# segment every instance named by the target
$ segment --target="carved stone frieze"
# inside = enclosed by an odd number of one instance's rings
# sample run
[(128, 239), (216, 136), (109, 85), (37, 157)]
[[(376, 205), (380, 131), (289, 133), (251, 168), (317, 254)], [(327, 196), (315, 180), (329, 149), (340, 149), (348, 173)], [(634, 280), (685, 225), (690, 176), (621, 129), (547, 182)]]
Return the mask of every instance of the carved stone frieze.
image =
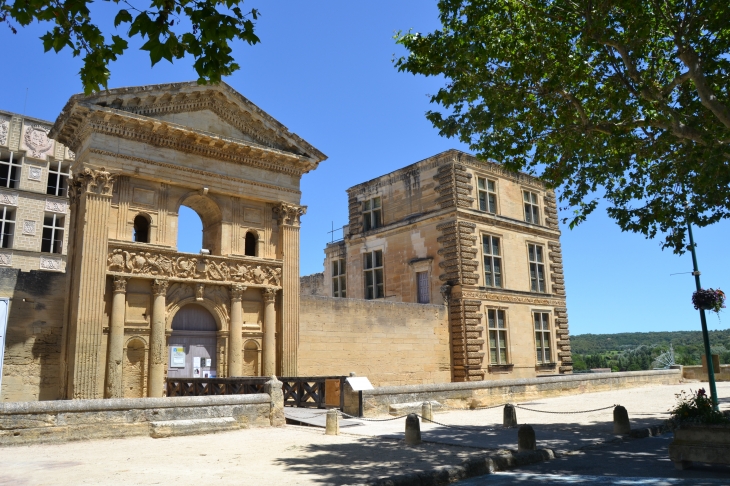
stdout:
[(268, 263), (254, 262), (246, 259), (211, 256), (195, 256), (157, 249), (153, 250), (131, 245), (117, 246), (110, 245), (107, 260), (107, 272), (114, 274), (125, 274), (151, 278), (160, 278), (227, 283), (237, 283), (263, 287), (280, 287), (282, 278), (281, 263)]
[(305, 214), (306, 214), (307, 208), (306, 206), (301, 206), (285, 203), (280, 203), (273, 207), (273, 212), (279, 225), (300, 226), (301, 222), (300, 217)]
[(62, 262), (60, 258), (56, 258), (40, 256), (39, 268), (42, 270), (53, 271), (62, 271)]
[(454, 292), (452, 297), (456, 298), (473, 299), (495, 301), (500, 302), (539, 305), (544, 305), (554, 307), (565, 305), (565, 300), (543, 297), (538, 297), (483, 291), (475, 291), (466, 290), (458, 292)]
[(48, 137), (48, 128), (38, 124), (34, 124), (26, 126), (24, 136), (23, 138), (24, 146), (27, 150), (26, 155), (36, 159), (45, 159), (48, 153), (53, 147), (54, 141)]
[(11, 121), (5, 118), (0, 118), (0, 145), (7, 146), (9, 129), (9, 122)]
[(18, 193), (12, 193), (4, 192), (0, 191), (0, 204), (8, 206), (17, 206), (18, 202)]

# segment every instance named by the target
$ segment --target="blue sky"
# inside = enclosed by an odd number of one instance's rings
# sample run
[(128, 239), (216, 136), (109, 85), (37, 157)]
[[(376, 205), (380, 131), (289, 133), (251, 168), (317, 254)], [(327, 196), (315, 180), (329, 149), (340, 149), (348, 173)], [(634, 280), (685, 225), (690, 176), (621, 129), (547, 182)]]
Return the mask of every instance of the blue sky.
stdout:
[[(347, 222), (346, 188), (451, 148), (469, 150), (457, 141), (441, 138), (423, 115), (429, 108), (428, 95), (435, 92), (443, 81), (398, 73), (392, 66), (393, 55), (403, 54), (392, 38), (396, 30), (431, 31), (439, 26), (435, 2), (417, 0), (354, 2), (299, 2), (273, 1), (245, 3), (262, 11), (256, 30), (262, 42), (255, 46), (237, 44), (233, 53), (242, 69), (224, 81), (330, 157), (315, 171), (303, 177), (301, 202), (309, 207), (301, 232), (301, 274), (321, 272), (325, 246), (332, 223), (338, 228)], [(575, 231), (564, 228), (562, 237), (571, 334), (699, 329), (699, 316), (690, 303), (695, 280), (689, 274), (669, 277), (671, 273), (691, 271), (691, 258), (661, 251), (660, 242), (621, 232), (601, 209)], [(4, 75), (0, 78), (0, 108), (53, 121), (70, 96), (82, 90), (77, 74), (82, 62), (66, 53), (44, 53), (39, 37), (47, 30), (36, 24), (14, 35), (4, 26), (0, 26), (0, 44), (3, 48)], [(129, 51), (111, 67), (110, 88), (197, 79), (190, 59), (178, 60), (174, 66), (164, 61), (151, 69), (147, 54), (137, 51), (133, 42)], [(709, 228), (695, 230), (703, 285), (730, 290), (730, 260), (727, 255), (730, 224), (726, 221)], [(721, 323), (714, 314), (708, 316), (710, 329), (725, 329), (729, 313)], [(96, 4), (109, 22), (106, 3)]]

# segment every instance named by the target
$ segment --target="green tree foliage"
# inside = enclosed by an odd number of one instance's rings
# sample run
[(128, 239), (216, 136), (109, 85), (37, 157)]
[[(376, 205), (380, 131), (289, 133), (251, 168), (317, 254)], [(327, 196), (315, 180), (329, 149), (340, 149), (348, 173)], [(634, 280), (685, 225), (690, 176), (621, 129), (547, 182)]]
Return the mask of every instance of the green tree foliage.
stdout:
[(60, 1), (38, 0), (0, 0), (0, 22), (6, 24), (14, 33), (18, 32), (15, 25), (26, 26), (35, 21), (51, 23), (53, 27), (41, 38), (46, 52), (52, 49), (57, 52), (69, 47), (75, 57), (83, 55), (83, 66), (80, 71), (81, 81), (86, 94), (106, 87), (110, 75), (108, 64), (118, 59), (128, 47), (128, 39), (137, 36), (147, 40), (140, 49), (148, 51), (153, 66), (163, 58), (171, 62), (188, 54), (195, 58), (194, 67), (199, 76), (198, 83), (216, 82), (240, 68), (231, 55), (231, 42), (237, 39), (252, 44), (260, 42), (254, 32), (255, 22), (259, 14), (257, 10), (242, 11), (243, 0), (150, 0), (148, 8), (138, 8), (126, 0), (110, 0), (119, 7), (114, 20), (115, 27), (123, 27), (128, 30), (126, 36), (112, 35), (108, 38), (92, 19), (89, 7), (91, 0), (72, 0)]
[(685, 247), (685, 200), (694, 207), (689, 219), (700, 227), (730, 217), (730, 102), (730, 4), (725, 0), (440, 0), (439, 5), (442, 29), (426, 35), (411, 32), (395, 36), (410, 54), (395, 60), (397, 69), (415, 74), (446, 77), (446, 85), (430, 98), (444, 110), (428, 112), (426, 116), (446, 137), (458, 137), (482, 157), (500, 162), (510, 169), (537, 173), (558, 192), (562, 203), (574, 211), (569, 220), (571, 228), (583, 221), (595, 209), (601, 195), (608, 203), (608, 212), (624, 231), (640, 232), (649, 238), (665, 234), (664, 247), (681, 254)]

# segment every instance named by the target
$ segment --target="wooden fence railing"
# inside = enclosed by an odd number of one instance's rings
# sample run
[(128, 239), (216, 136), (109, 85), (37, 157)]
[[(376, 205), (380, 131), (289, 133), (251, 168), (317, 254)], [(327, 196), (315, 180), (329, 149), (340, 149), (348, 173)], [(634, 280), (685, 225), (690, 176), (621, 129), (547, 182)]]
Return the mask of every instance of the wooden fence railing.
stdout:
[[(331, 407), (344, 408), (344, 388), (346, 376), (320, 376), (316, 377), (277, 377), (283, 384), (284, 406), (322, 408)], [(270, 379), (266, 377), (232, 377), (230, 378), (168, 378), (166, 382), (167, 397), (264, 393), (264, 383)]]

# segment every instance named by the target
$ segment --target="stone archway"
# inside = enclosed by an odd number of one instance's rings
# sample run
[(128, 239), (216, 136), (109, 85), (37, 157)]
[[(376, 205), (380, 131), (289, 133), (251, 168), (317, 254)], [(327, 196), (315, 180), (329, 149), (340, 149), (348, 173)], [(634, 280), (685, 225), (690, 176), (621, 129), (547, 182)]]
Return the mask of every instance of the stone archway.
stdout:
[(203, 378), (217, 376), (218, 362), (216, 353), (218, 324), (215, 318), (207, 308), (197, 303), (189, 303), (180, 307), (173, 317), (171, 325), (172, 333), (168, 342), (169, 359), (168, 368), (168, 378)]
[(211, 255), (221, 255), (222, 245), (222, 213), (220, 208), (216, 202), (209, 197), (198, 192), (195, 192), (187, 194), (181, 198), (178, 207), (178, 212), (180, 206), (185, 206), (196, 212), (202, 223), (202, 248), (210, 251)]
[(243, 376), (261, 376), (260, 367), (260, 349), (258, 343), (254, 340), (249, 340), (245, 342), (243, 349)]

